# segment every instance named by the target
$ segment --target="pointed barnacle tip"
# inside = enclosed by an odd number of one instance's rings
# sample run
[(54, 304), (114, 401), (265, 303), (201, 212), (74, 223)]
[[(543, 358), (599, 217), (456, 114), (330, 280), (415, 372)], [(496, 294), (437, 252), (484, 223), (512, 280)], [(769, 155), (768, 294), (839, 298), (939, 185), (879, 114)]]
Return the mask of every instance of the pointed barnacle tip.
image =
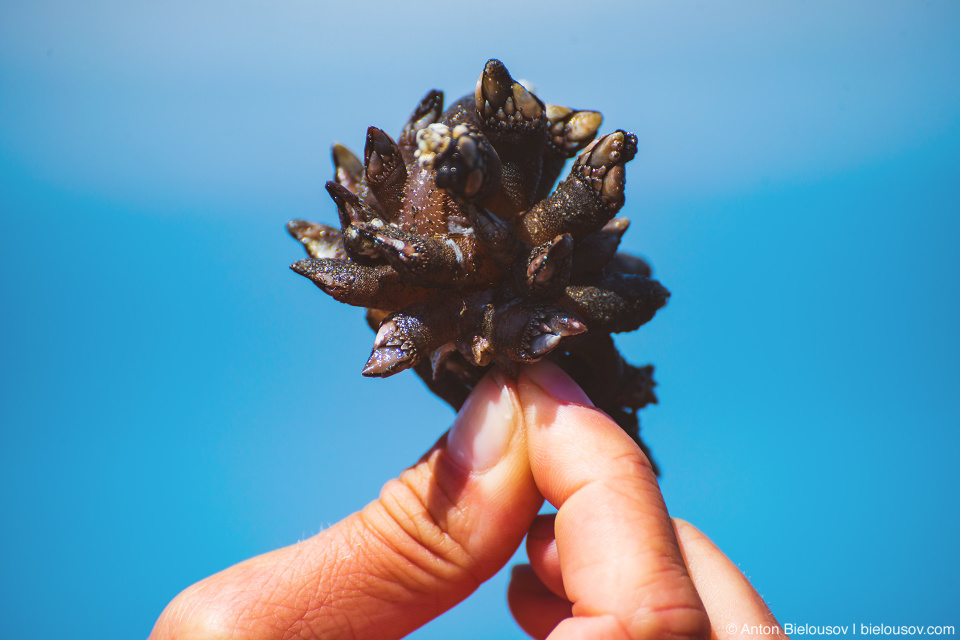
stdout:
[(367, 362), (361, 372), (362, 375), (366, 377), (383, 377), (383, 371), (378, 366), (378, 364), (375, 360), (374, 356), (372, 356)]
[(298, 274), (306, 277), (310, 277), (311, 267), (314, 260), (308, 259), (304, 259), (294, 263), (290, 265), (290, 269)]
[[(573, 112), (570, 108), (552, 104), (545, 104), (546, 115), (549, 120), (553, 121), (560, 120)], [(528, 88), (528, 90), (533, 90)]]
[(567, 126), (567, 136), (569, 140), (580, 142), (584, 141), (595, 135), (598, 131), (602, 124), (603, 118), (599, 112), (593, 111), (581, 111), (571, 118)]
[(475, 95), (476, 106), (480, 111), (486, 101), (495, 110), (502, 107), (507, 99), (512, 94), (511, 85), (513, 81), (505, 66), (498, 60), (492, 59), (487, 62), (478, 84), (480, 90)]
[(362, 168), (362, 164), (355, 154), (347, 147), (339, 143), (332, 144), (332, 153), (334, 164), (337, 169), (342, 169), (350, 174), (356, 174), (360, 172)]
[(611, 232), (621, 236), (627, 231), (630, 225), (630, 221), (629, 218), (614, 218), (605, 225), (602, 230), (606, 232)]
[(512, 87), (513, 99), (517, 107), (523, 114), (527, 118), (531, 119), (540, 117), (544, 111), (539, 100), (520, 83), (515, 82)]
[(382, 154), (388, 154), (393, 146), (393, 140), (387, 133), (376, 127), (370, 127), (368, 130), (368, 145), (372, 145), (375, 150)]
[(572, 336), (581, 334), (587, 331), (587, 326), (578, 319), (572, 317), (568, 317), (563, 319), (561, 326), (557, 329), (562, 336)]
[(602, 113), (597, 111), (581, 111), (577, 118), (583, 125), (592, 127), (593, 128), (598, 128), (602, 125), (603, 119)]
[(362, 375), (368, 377), (383, 377), (389, 369), (390, 359), (385, 349), (375, 346), (370, 356), (362, 369)]
[(299, 239), (298, 231), (307, 224), (305, 221), (299, 219), (295, 219), (287, 222), (285, 226), (288, 233), (295, 238)]
[(369, 377), (388, 377), (403, 370), (412, 365), (415, 354), (411, 351), (405, 351), (401, 348), (388, 346), (375, 347), (362, 371), (362, 375)]
[(325, 188), (329, 195), (336, 200), (341, 193), (341, 189), (345, 189), (338, 182), (332, 181), (327, 181), (325, 184)]

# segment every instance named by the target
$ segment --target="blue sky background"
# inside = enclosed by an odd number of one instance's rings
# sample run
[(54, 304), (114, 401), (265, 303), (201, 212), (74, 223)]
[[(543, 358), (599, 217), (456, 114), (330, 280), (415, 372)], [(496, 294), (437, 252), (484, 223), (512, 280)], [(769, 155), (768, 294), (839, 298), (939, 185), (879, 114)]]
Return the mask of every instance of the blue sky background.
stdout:
[[(497, 57), (548, 101), (603, 111), (606, 130), (636, 131), (641, 147), (628, 172), (626, 249), (647, 256), (674, 297), (648, 326), (618, 340), (630, 361), (656, 363), (661, 404), (644, 411), (644, 432), (664, 470), (662, 486), (672, 512), (706, 531), (752, 580), (783, 624), (959, 624), (960, 342), (960, 4), (949, 2), (569, 2), (405, 3), (111, 2), (83, 2), (0, 2), (0, 513), (0, 638), (56, 633), (110, 639), (145, 637), (165, 603), (188, 584), (242, 559), (305, 538), (362, 506), (449, 427), (453, 414), (409, 373), (383, 381), (359, 376), (373, 337), (358, 310), (335, 303), (286, 267), (302, 254), (282, 226), (296, 216), (331, 223), (337, 215), (322, 185), (332, 175), (328, 145), (337, 140), (361, 152), (367, 125), (396, 133), (427, 89), (442, 88), (450, 99), (471, 91), (486, 59)], [(463, 605), (415, 634), (414, 638), (521, 638), (506, 609), (503, 572)]]

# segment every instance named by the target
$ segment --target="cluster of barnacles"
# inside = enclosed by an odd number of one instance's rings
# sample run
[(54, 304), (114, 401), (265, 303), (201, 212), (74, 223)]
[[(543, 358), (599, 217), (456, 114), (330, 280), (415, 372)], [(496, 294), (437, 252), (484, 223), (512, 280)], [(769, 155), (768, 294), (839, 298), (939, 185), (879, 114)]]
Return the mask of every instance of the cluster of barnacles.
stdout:
[[(624, 204), (625, 166), (637, 152), (637, 137), (620, 129), (597, 138), (602, 114), (546, 104), (511, 76), (499, 60), (488, 61), (472, 94), (443, 109), (443, 93), (431, 90), (417, 106), (396, 141), (377, 127), (368, 128), (363, 162), (345, 147), (334, 144), (335, 179), (325, 185), (339, 212), (339, 228), (294, 219), (287, 228), (311, 256), (290, 267), (340, 302), (367, 308), (367, 322), (377, 332), (373, 348), (362, 375), (386, 377), (412, 367), (433, 391), (457, 409), (490, 366), (515, 374), (519, 365), (547, 358), (562, 366), (584, 389), (595, 405), (607, 412), (642, 445), (636, 411), (656, 399), (651, 366), (633, 367), (620, 356), (609, 333), (632, 331), (648, 321), (670, 296), (642, 259), (616, 251), (630, 221), (614, 217)], [(568, 176), (553, 190), (566, 161), (577, 156)]]

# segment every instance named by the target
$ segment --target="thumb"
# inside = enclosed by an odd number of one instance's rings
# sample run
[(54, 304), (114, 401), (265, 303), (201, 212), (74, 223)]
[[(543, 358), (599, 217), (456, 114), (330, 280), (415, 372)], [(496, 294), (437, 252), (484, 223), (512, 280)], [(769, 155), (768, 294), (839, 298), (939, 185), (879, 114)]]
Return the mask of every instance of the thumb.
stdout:
[(234, 638), (240, 640), (263, 640), (277, 638), (400, 638), (460, 602), (505, 564), (519, 546), (542, 501), (530, 471), (516, 384), (495, 371), (484, 378), (475, 388), (457, 416), (454, 426), (418, 463), (384, 486), (378, 499), (332, 527), (303, 542), (242, 562), (185, 590), (166, 608), (155, 626), (151, 639)]

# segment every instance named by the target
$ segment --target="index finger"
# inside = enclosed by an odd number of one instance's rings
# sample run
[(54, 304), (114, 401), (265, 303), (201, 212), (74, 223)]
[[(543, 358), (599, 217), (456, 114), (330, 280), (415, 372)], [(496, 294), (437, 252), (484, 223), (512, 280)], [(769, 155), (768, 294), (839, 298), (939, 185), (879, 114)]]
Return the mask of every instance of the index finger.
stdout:
[(607, 415), (596, 409), (575, 383), (555, 365), (544, 362), (525, 368), (519, 379), (520, 404), (523, 408), (531, 466), (539, 490), (557, 509), (556, 538), (564, 589), (573, 606), (574, 617), (561, 622), (550, 637), (705, 638), (710, 636), (709, 620), (684, 563), (677, 539), (650, 463), (630, 437)]

